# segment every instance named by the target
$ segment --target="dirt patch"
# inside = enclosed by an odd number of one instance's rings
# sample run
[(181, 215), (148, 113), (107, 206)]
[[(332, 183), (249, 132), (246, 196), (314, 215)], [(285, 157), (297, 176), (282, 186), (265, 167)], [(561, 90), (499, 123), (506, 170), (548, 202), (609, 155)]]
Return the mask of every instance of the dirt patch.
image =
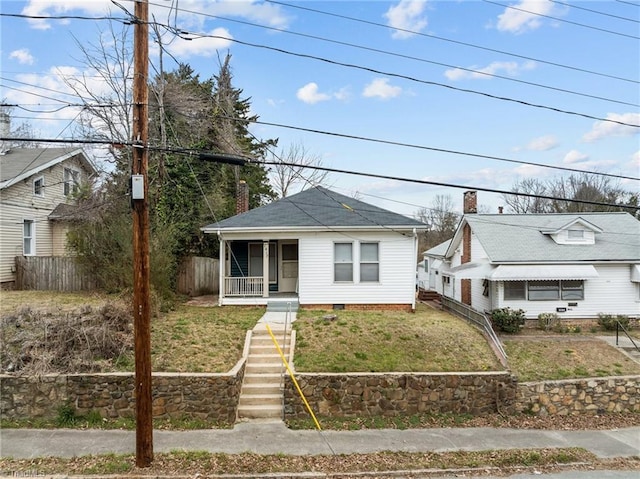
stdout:
[(186, 302), (186, 305), (190, 306), (209, 307), (218, 307), (218, 295), (205, 295), (203, 296), (193, 297)]

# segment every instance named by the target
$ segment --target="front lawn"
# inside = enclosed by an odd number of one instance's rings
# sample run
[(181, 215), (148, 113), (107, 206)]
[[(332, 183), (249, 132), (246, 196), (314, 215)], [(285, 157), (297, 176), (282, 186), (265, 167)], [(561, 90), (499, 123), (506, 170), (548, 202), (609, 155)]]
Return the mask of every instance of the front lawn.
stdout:
[(632, 375), (640, 374), (640, 364), (634, 361), (617, 349), (600, 340), (593, 338), (572, 338), (565, 335), (549, 336), (548, 337), (516, 336), (503, 340), (512, 370), (521, 381), (555, 380), (559, 379)]
[[(482, 335), (475, 329), (459, 318), (418, 303), (416, 313), (385, 311), (325, 311), (303, 310), (298, 312), (298, 319), (294, 324), (297, 334), (294, 363), (297, 371), (304, 372), (441, 372), (464, 371), (495, 371), (503, 369)], [(332, 320), (323, 318), (335, 314), (336, 318)]]

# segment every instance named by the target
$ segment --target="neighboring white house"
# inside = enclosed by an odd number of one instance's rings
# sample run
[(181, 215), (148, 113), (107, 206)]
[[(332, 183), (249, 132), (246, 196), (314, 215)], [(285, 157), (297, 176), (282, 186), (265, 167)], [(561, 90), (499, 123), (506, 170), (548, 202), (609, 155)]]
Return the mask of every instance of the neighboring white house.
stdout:
[(76, 148), (12, 148), (4, 150), (0, 157), (0, 284), (6, 285), (15, 282), (15, 256), (60, 256), (66, 254), (66, 237), (71, 206), (74, 202), (74, 196), (80, 184), (87, 182), (91, 176), (96, 175), (96, 169), (82, 149)]
[(527, 318), (534, 319), (541, 313), (557, 313), (560, 317), (573, 319), (596, 318), (599, 313), (628, 315), (636, 318), (640, 317), (640, 222), (630, 214), (622, 212), (594, 213), (564, 214), (465, 214), (448, 246), (441, 265), (437, 267), (440, 284), (433, 285), (445, 296), (466, 304), (479, 311), (487, 311), (506, 307), (525, 310)]
[(341, 308), (358, 308), (375, 307), (413, 310), (415, 306), (415, 289), (417, 246), (417, 233), (427, 228), (423, 223), (320, 187), (315, 187), (202, 228), (204, 232), (218, 235), (220, 242), (220, 304), (266, 304), (272, 301), (295, 301), (303, 307)]
[(426, 290), (433, 291), (441, 295), (443, 294), (443, 282), (441, 276), (441, 272), (443, 269), (443, 263), (448, 246), (451, 240), (447, 240), (424, 252), (422, 266), (425, 272), (424, 274), (425, 280), (421, 282), (420, 287)]

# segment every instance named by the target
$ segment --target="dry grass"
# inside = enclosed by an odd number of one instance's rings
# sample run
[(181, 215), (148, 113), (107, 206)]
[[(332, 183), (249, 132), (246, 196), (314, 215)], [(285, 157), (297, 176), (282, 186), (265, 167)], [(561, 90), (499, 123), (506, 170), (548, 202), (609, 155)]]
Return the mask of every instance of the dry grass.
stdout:
[(640, 374), (640, 365), (615, 348), (597, 339), (587, 338), (574, 338), (561, 335), (553, 337), (527, 337), (519, 338), (515, 337), (503, 340), (511, 368), (521, 381), (553, 380), (558, 379), (592, 377), (631, 375)]
[[(298, 371), (317, 372), (435, 372), (503, 370), (481, 333), (462, 320), (419, 303), (416, 313), (363, 311), (300, 311), (294, 326), (297, 331), (297, 338), (294, 365)], [(336, 314), (337, 318), (333, 320), (322, 319), (327, 314)]]
[[(18, 460), (0, 457), (0, 470), (16, 472), (37, 471), (42, 474), (120, 474), (127, 473), (138, 477), (156, 475), (185, 477), (237, 474), (279, 474), (313, 472), (335, 475), (342, 473), (375, 472), (401, 470), (405, 471), (429, 469), (459, 469), (472, 468), (479, 472), (481, 467), (495, 473), (502, 471), (523, 472), (515, 468), (557, 469), (560, 465), (570, 465), (574, 469), (579, 462), (593, 470), (600, 461), (593, 454), (583, 449), (575, 448), (547, 449), (515, 449), (500, 451), (472, 451), (412, 453), (406, 452), (380, 452), (373, 454), (314, 455), (298, 456), (280, 454), (276, 455), (263, 455), (248, 453), (234, 455), (196, 451), (178, 451), (156, 454), (150, 468), (135, 469), (135, 458), (130, 455), (110, 455), (77, 457), (69, 459), (45, 458)], [(618, 460), (616, 465), (603, 460), (601, 467), (631, 469), (638, 466), (637, 460)]]
[(28, 307), (35, 311), (51, 311), (58, 310), (66, 312), (79, 308), (84, 305), (97, 306), (103, 305), (109, 296), (101, 293), (89, 292), (70, 292), (30, 291), (6, 291), (0, 290), (0, 315), (15, 313), (20, 309), (24, 307)]
[(252, 307), (204, 307), (180, 305), (175, 310), (160, 316), (152, 321), (152, 355), (153, 369), (157, 371), (194, 372), (225, 372), (230, 370), (240, 358), (243, 350), (246, 331), (253, 328), (264, 313), (264, 308)]
[[(225, 372), (231, 369), (241, 357), (246, 331), (254, 326), (264, 312), (264, 308), (220, 307), (203, 307), (178, 305), (174, 310), (154, 316), (151, 321), (152, 366), (154, 371), (189, 372)], [(19, 311), (30, 310), (32, 314), (23, 316), (19, 329), (13, 320), (2, 327), (2, 341), (5, 345), (16, 343), (19, 347), (27, 344), (26, 336), (40, 338), (42, 331), (51, 331), (51, 325), (63, 325), (76, 318), (78, 326), (82, 326), (87, 310), (98, 310), (115, 299), (104, 294), (90, 293), (68, 293), (37, 291), (1, 291), (0, 296), (0, 317), (16, 316)], [(84, 363), (80, 370), (56, 372), (79, 372), (88, 370), (105, 372), (134, 370), (134, 364), (132, 346), (133, 336), (130, 332), (131, 337), (122, 339), (123, 348), (117, 349), (117, 357), (101, 358), (91, 369)], [(52, 344), (50, 333), (46, 342), (37, 341), (43, 359), (49, 358), (52, 352), (41, 351), (43, 343)], [(35, 321), (40, 317), (46, 319), (47, 328), (42, 328), (42, 321)], [(77, 329), (70, 323), (70, 333)], [(130, 299), (124, 301), (125, 310)], [(2, 361), (5, 366), (11, 361)]]

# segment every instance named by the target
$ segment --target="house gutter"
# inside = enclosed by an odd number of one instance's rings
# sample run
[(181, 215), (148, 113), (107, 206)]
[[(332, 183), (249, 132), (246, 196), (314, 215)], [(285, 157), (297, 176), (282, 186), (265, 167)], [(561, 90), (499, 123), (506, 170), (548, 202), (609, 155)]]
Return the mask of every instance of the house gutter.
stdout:
[[(413, 236), (414, 240), (413, 245), (413, 254), (414, 262), (413, 261), (414, 265), (417, 259), (418, 247), (418, 240), (417, 231), (415, 227), (413, 230)], [(414, 289), (412, 299), (412, 311), (415, 311), (416, 307), (416, 297), (415, 286)]]

